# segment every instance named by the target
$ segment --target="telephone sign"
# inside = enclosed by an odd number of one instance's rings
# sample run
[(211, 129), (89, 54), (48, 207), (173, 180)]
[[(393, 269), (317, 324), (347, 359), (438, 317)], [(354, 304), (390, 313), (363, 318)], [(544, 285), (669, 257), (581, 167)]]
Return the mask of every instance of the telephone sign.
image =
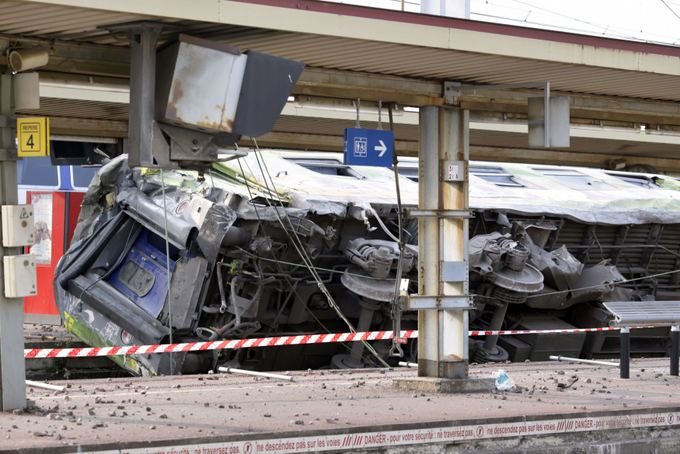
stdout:
[(348, 165), (391, 167), (393, 162), (394, 144), (394, 134), (390, 131), (356, 128), (347, 128), (345, 131), (345, 144), (344, 163)]

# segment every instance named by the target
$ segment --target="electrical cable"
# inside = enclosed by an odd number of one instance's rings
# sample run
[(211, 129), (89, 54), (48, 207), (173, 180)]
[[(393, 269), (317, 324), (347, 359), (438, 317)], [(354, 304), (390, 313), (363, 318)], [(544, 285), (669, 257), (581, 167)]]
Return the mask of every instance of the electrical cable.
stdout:
[[(304, 248), (304, 246), (288, 216), (285, 216), (293, 233), (294, 237), (290, 235), (289, 229), (285, 226), (278, 211), (278, 207), (273, 207), (267, 198), (266, 200), (272, 210), (273, 209), (279, 223), (286, 234), (313, 278), (317, 281), (317, 284), (322, 292), (329, 300), (329, 304), (333, 305), (336, 302), (331, 302), (332, 298), (325, 287), (320, 277), (316, 272), (311, 261)], [(259, 149), (254, 139), (253, 140), (256, 148), (255, 155), (257, 163), (264, 180), (266, 188), (272, 199), (276, 188), (272, 191), (269, 187), (265, 173), (266, 163), (264, 168), (260, 160), (258, 153)], [(350, 323), (340, 311), (338, 314), (348, 326), (351, 330), (353, 328)], [(280, 198), (278, 203), (281, 203)], [(274, 185), (272, 180), (272, 187)]]
[[(303, 298), (301, 298), (296, 289), (297, 283), (291, 285), (291, 289), (296, 298), (300, 301), (303, 308), (317, 323), (327, 334), (332, 332), (314, 313), (307, 305)], [(290, 262), (258, 256), (247, 251), (237, 246), (237, 249), (250, 256), (259, 260), (271, 261), (277, 263), (277, 272), (282, 273), (282, 271), (279, 264), (285, 264), (298, 267), (307, 266)], [(240, 159), (237, 159), (246, 188), (251, 201), (254, 199), (248, 180), (246, 176)], [(252, 204), (257, 218), (264, 231), (264, 223), (262, 223), (256, 204)], [(246, 160), (246, 164), (252, 176), (254, 173)], [(343, 343), (343, 347), (350, 352), (351, 348)]]
[[(641, 277), (637, 278), (627, 279), (609, 284), (613, 286), (644, 280), (671, 274), (680, 273), (680, 269)], [(528, 298), (533, 298), (586, 290), (601, 288), (602, 284), (598, 285), (588, 286), (578, 288), (551, 292), (534, 295), (529, 295)], [(266, 261), (275, 262), (289, 266), (302, 267), (309, 267), (308, 263), (301, 264), (263, 257), (257, 256), (241, 248), (237, 248), (242, 252), (253, 257)], [(661, 245), (657, 245), (661, 248), (674, 255), (680, 257), (680, 254), (677, 253)], [(336, 271), (325, 268), (315, 267), (317, 269), (322, 271), (333, 272)], [(482, 295), (472, 294), (473, 297), (485, 297)], [(400, 199), (398, 193), (398, 207), (400, 204)], [(245, 177), (242, 166), (241, 168), (242, 173)], [(603, 246), (597, 242), (600, 248)], [(377, 213), (373, 212), (377, 218)], [(239, 159), (239, 161), (239, 167), (241, 164)], [(401, 226), (399, 229), (401, 234)], [(398, 180), (396, 184), (398, 185)]]
[(675, 257), (680, 257), (680, 253), (678, 253), (660, 244), (654, 245), (664, 250), (669, 253)]
[[(528, 2), (521, 0), (510, 0), (512, 1), (537, 10), (559, 17), (570, 20), (579, 23), (606, 30), (602, 33), (605, 34), (608, 29), (609, 31), (609, 25), (605, 26), (591, 22), (556, 11), (532, 4)], [(621, 30), (610, 29), (615, 31), (618, 35), (624, 36)]]
[[(612, 28), (609, 24), (605, 25), (595, 23), (552, 10), (538, 6), (522, 0), (510, 0), (512, 1), (544, 12), (556, 16), (597, 28), (603, 29), (602, 35), (616, 37), (638, 41), (663, 44), (668, 44), (672, 38), (668, 35), (664, 36), (659, 34), (643, 33), (649, 36), (656, 36), (660, 40), (653, 40), (640, 38), (636, 35), (637, 31), (618, 28)], [(680, 18), (676, 12), (669, 6), (665, 0), (660, 0), (676, 17)], [(533, 23), (537, 25), (547, 26), (559, 29), (563, 27), (549, 24), (541, 24), (537, 22), (524, 22), (529, 23)], [(588, 33), (592, 33), (585, 30), (580, 30)], [(563, 28), (568, 30), (571, 28), (565, 27)], [(515, 19), (506, 18), (510, 21)], [(580, 29), (571, 29), (578, 31)]]
[[(172, 325), (173, 319), (171, 299), (170, 300), (171, 292), (171, 277), (170, 260), (169, 256), (170, 252), (170, 246), (168, 228), (168, 217), (167, 210), (166, 189), (164, 177), (164, 170), (160, 169), (161, 188), (163, 201), (164, 215), (164, 235), (165, 245), (167, 285), (166, 303), (168, 308), (168, 317), (169, 339), (170, 344), (173, 344), (173, 330)], [(174, 375), (174, 362), (173, 353), (171, 350), (170, 355), (170, 375)]]
[(617, 286), (633, 282), (641, 281), (654, 278), (673, 274), (680, 273), (680, 269), (679, 269), (654, 274), (636, 278), (626, 279), (619, 281), (614, 282), (607, 284), (601, 284), (588, 286), (572, 289), (543, 293), (536, 294), (527, 296), (528, 299), (559, 294), (601, 288), (606, 285), (613, 286)]
[[(401, 306), (400, 295), (401, 281), (403, 273), (403, 261), (405, 249), (405, 242), (403, 236), (403, 210), (401, 196), (398, 167), (398, 159), (395, 151), (393, 152), (392, 161), (394, 175), (397, 204), (397, 219), (398, 235), (397, 239), (399, 250), (399, 254), (395, 276), (395, 281), (394, 292), (391, 310), (391, 314), (393, 322), (393, 332), (392, 347), (389, 354), (403, 357), (404, 353), (399, 342), (401, 327), (401, 314), (402, 310)], [(393, 133), (393, 117), (392, 104), (388, 104), (389, 128)], [(374, 215), (383, 229), (388, 231), (381, 220), (373, 208)], [(395, 237), (387, 232), (389, 237)]]
[(680, 15), (664, 0), (660, 0), (661, 3), (677, 18), (680, 19)]
[[(558, 26), (549, 23), (518, 19), (491, 14), (475, 12), (470, 13), (480, 17), (494, 19), (498, 19), (504, 21), (526, 25), (527, 24), (538, 26), (531, 28), (551, 29), (555, 29), (566, 32), (593, 35), (598, 36), (592, 30), (588, 30), (584, 28), (579, 28), (563, 26), (556, 27)], [(662, 41), (654, 41), (646, 40), (630, 35), (626, 34), (610, 33), (609, 37), (652, 43), (667, 44)]]
[[(248, 251), (240, 247), (235, 246), (236, 249), (249, 256), (257, 259), (274, 263), (278, 263), (283, 265), (296, 267), (301, 268), (306, 268), (305, 264), (296, 263), (282, 260), (259, 256)], [(349, 275), (362, 278), (380, 281), (384, 281), (384, 279), (377, 278), (375, 277), (357, 273), (353, 273), (345, 271)], [(334, 269), (315, 266), (316, 270), (324, 271), (331, 273), (337, 273), (339, 270)]]
[[(331, 332), (316, 316), (310, 308), (308, 308), (305, 302), (299, 295), (294, 287), (291, 288), (297, 298), (301, 301), (303, 307), (310, 315), (327, 333)], [(239, 247), (236, 247), (241, 251), (259, 260), (265, 260), (279, 263), (283, 263), (296, 266), (303, 266), (305, 265), (296, 264), (275, 259), (271, 259), (255, 255)], [(241, 159), (237, 159), (238, 164), (248, 193), (251, 201), (254, 200), (253, 193), (252, 193), (248, 179), (245, 174), (241, 161)], [(264, 225), (259, 215), (259, 212), (255, 203), (252, 204), (258, 221), (264, 230)], [(246, 160), (246, 167), (247, 165), (252, 176), (254, 174), (248, 164)], [(277, 271), (281, 273), (281, 268), (277, 265)]]
[[(267, 203), (273, 208), (277, 218), (284, 231), (291, 241), (296, 250), (307, 267), (322, 293), (326, 296), (328, 304), (334, 309), (339, 317), (347, 326), (353, 334), (356, 330), (352, 324), (342, 312), (315, 269), (310, 257), (305, 250), (302, 242), (297, 234), (290, 218), (286, 214), (285, 218), (289, 224), (293, 235), (291, 236), (284, 224), (279, 213), (278, 207), (273, 207), (267, 198)], [(251, 137), (255, 150), (255, 157), (269, 195), (273, 198), (275, 193), (279, 203), (282, 203), (272, 178), (261, 154), (259, 147), (255, 138)], [(373, 354), (384, 367), (390, 367), (367, 341), (361, 341), (366, 349)], [(272, 188), (270, 188), (267, 178), (271, 181)]]
[[(388, 237), (399, 244), (401, 243), (401, 208), (398, 208), (399, 213), (398, 214), (399, 237), (396, 236), (390, 232), (376, 211), (370, 204), (367, 211), (371, 213), (375, 218), (383, 231)], [(400, 195), (398, 198), (398, 206), (401, 206)], [(397, 189), (399, 184), (397, 180)], [(396, 190), (399, 191), (399, 189)]]

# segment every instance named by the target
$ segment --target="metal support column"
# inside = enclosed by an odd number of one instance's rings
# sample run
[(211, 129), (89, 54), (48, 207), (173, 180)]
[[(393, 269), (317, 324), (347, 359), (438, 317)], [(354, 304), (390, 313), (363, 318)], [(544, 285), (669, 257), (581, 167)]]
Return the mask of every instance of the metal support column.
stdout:
[(155, 24), (139, 24), (132, 31), (130, 61), (130, 92), (129, 123), (128, 166), (136, 166), (153, 167), (155, 163), (153, 153), (154, 117), (156, 69), (156, 49), (162, 26)]
[[(26, 408), (24, 344), (23, 330), (24, 302), (22, 298), (5, 298), (4, 293), (4, 273), (2, 258), (6, 255), (16, 255), (21, 253), (19, 248), (3, 248), (0, 241), (0, 410), (5, 411)], [(0, 205), (16, 205), (18, 201), (17, 189), (16, 148), (16, 134), (14, 122), (14, 110), (12, 104), (12, 75), (0, 75)]]
[(444, 280), (442, 274), (444, 264), (462, 264), (466, 263), (468, 228), (467, 217), (452, 215), (468, 209), (467, 177), (459, 179), (444, 178), (444, 166), (448, 163), (461, 164), (465, 170), (469, 158), (468, 147), (469, 140), (468, 131), (469, 111), (451, 108), (425, 107), (420, 109), (421, 149), (419, 160), (419, 211), (435, 214), (419, 218), (419, 295), (432, 296), (442, 304), (437, 307), (419, 310), (418, 319), (419, 332), (418, 371), (419, 376), (442, 378), (466, 378), (468, 353), (468, 312), (462, 308), (454, 308), (444, 303), (465, 296), (467, 289), (467, 271), (459, 281)]
[(670, 376), (679, 376), (680, 350), (680, 325), (673, 325), (671, 328), (671, 346), (670, 369)]
[(620, 378), (624, 379), (628, 379), (630, 374), (630, 327), (621, 327), (620, 332)]

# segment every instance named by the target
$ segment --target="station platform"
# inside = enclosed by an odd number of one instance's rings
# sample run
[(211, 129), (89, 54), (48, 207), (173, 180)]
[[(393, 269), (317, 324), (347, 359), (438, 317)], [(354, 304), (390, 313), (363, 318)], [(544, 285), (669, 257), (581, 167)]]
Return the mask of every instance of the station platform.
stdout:
[(680, 378), (669, 376), (667, 359), (634, 359), (629, 380), (619, 379), (617, 368), (565, 363), (525, 363), (471, 366), (471, 376), (490, 377), (502, 366), (518, 387), (518, 392), (498, 392), (483, 394), (426, 394), (397, 390), (393, 380), (416, 375), (414, 369), (293, 372), (294, 382), (225, 374), (174, 377), (93, 379), (53, 382), (69, 386), (63, 393), (30, 388), (31, 408), (27, 411), (0, 414), (0, 452), (37, 452), (206, 453), (379, 452), (455, 452), (473, 450), (477, 452), (603, 452), (676, 452), (680, 442)]

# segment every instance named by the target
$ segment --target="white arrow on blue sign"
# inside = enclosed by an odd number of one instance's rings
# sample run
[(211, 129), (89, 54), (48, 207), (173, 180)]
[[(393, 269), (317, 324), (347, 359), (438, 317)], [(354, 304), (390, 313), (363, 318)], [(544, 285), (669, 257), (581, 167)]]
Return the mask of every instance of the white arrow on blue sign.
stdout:
[(347, 165), (377, 166), (388, 167), (392, 167), (392, 162), (394, 150), (394, 134), (390, 131), (377, 130), (358, 128), (347, 128), (345, 131), (345, 141), (344, 160)]

